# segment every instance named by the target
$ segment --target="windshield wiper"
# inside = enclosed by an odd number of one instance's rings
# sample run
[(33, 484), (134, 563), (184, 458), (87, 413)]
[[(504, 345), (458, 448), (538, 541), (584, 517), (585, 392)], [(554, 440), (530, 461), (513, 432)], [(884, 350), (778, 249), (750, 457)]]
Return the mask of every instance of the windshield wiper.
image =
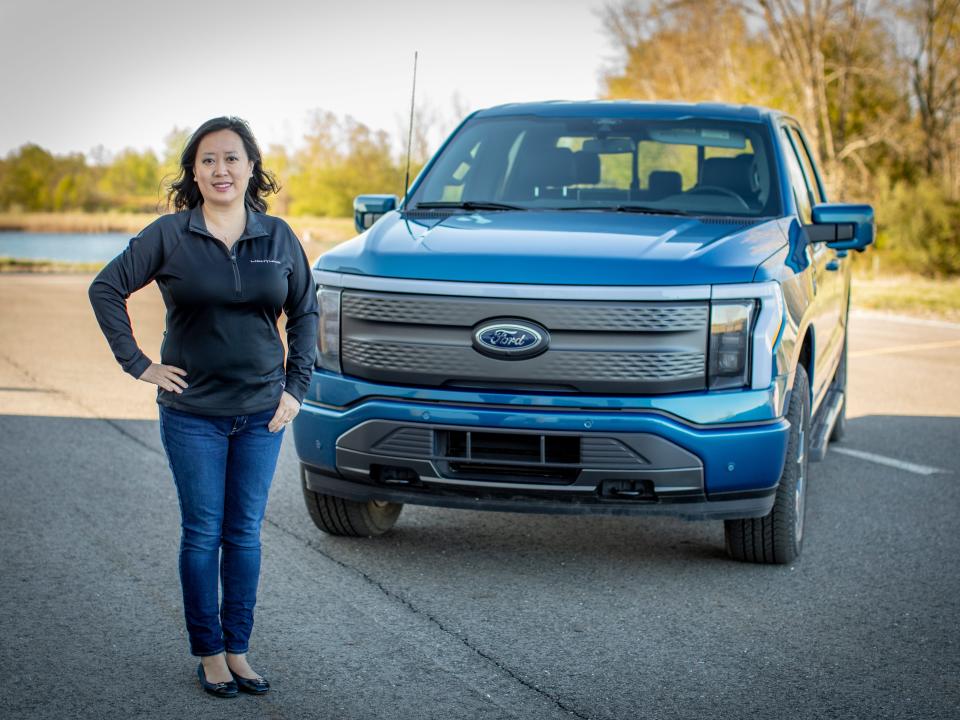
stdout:
[(529, 208), (491, 201), (437, 201), (435, 202), (420, 202), (412, 208), (413, 210), (426, 209), (453, 209), (476, 210), (526, 210)]
[(630, 213), (672, 215), (683, 216), (690, 216), (688, 212), (672, 209), (668, 209), (636, 205), (628, 205), (621, 204), (606, 206), (599, 205), (585, 206), (561, 207), (553, 209), (565, 211), (577, 211), (590, 210), (620, 212)]

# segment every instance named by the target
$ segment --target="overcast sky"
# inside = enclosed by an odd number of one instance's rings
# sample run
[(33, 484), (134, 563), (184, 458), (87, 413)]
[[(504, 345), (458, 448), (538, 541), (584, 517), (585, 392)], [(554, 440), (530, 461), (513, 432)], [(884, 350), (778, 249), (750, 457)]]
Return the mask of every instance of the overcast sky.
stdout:
[(99, 144), (114, 152), (124, 147), (161, 149), (164, 136), (175, 126), (193, 128), (212, 116), (231, 114), (247, 118), (263, 147), (272, 143), (296, 144), (311, 110), (318, 108), (349, 115), (368, 125), (402, 136), (409, 110), (413, 51), (420, 51), (417, 97), (452, 122), (454, 93), (468, 109), (521, 100), (594, 98), (600, 91), (600, 72), (614, 57), (613, 46), (603, 32), (598, 12), (604, 0), (418, 0), (414, 1), (238, 0), (215, 2), (203, 0), (0, 0), (0, 156), (30, 141), (56, 152), (88, 152)]

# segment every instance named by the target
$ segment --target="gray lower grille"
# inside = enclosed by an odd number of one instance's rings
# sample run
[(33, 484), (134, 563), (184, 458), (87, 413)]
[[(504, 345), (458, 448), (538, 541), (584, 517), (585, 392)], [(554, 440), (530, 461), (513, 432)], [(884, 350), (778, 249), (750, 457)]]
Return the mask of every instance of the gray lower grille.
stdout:
[[(707, 302), (620, 302), (495, 299), (344, 291), (342, 302), (342, 364), (346, 374), (385, 383), (446, 387), (456, 387), (606, 393), (659, 393), (704, 389), (708, 316)], [(472, 332), (481, 322), (507, 318), (535, 321), (550, 331), (550, 348), (540, 356), (519, 360), (506, 360), (481, 354), (473, 348)]]
[(397, 430), (378, 442), (372, 449), (379, 453), (388, 455), (411, 456), (429, 456), (433, 450), (433, 436), (431, 431), (426, 428), (405, 427)]
[(649, 460), (638, 454), (636, 450), (628, 447), (618, 440), (610, 438), (601, 438), (585, 436), (581, 442), (581, 448), (582, 462), (585, 466), (601, 468), (630, 468), (637, 466), (650, 465)]
[(416, 487), (425, 482), (457, 487), (543, 489), (616, 495), (628, 489), (636, 499), (636, 490), (643, 489), (645, 500), (653, 500), (657, 494), (703, 492), (703, 463), (692, 453), (659, 436), (643, 433), (600, 434), (569, 432), (542, 433), (537, 431), (395, 422), (384, 420), (369, 420), (351, 428), (336, 440), (337, 470), (354, 481)]
[[(420, 457), (438, 459), (458, 459), (468, 457), (476, 460), (477, 453), (476, 449), (466, 450), (466, 445), (458, 451), (447, 438), (440, 448), (435, 448), (434, 437), (435, 431), (429, 426), (418, 427), (406, 426), (393, 431), (373, 443), (371, 450), (380, 454), (401, 457)], [(587, 436), (582, 437), (557, 435), (550, 436), (567, 445), (578, 445), (580, 462), (570, 459), (566, 462), (591, 467), (604, 467), (618, 469), (629, 469), (650, 464), (649, 460), (616, 438)], [(552, 461), (557, 464), (560, 455), (554, 451), (549, 453), (545, 442), (542, 451), (545, 456), (536, 458), (538, 462), (545, 463)], [(525, 437), (539, 441), (540, 436), (535, 434), (513, 435), (506, 433), (485, 433), (506, 438)], [(484, 457), (489, 462), (491, 457)]]

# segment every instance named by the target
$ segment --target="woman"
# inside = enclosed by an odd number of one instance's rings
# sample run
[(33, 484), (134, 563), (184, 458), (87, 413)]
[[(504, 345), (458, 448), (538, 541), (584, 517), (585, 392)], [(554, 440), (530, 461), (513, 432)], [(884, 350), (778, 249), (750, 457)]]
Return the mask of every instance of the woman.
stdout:
[[(161, 437), (177, 489), (182, 519), (179, 567), (191, 653), (201, 658), (196, 672), (204, 690), (219, 697), (233, 697), (241, 690), (259, 695), (269, 690), (269, 682), (253, 670), (247, 658), (260, 566), (260, 528), (284, 430), (297, 413), (309, 385), (316, 347), (318, 308), (310, 267), (298, 240), (285, 222), (265, 214), (264, 196), (279, 189), (273, 177), (262, 168), (261, 154), (249, 127), (240, 119), (220, 116), (205, 123), (192, 135), (181, 156), (181, 173), (169, 189), (176, 211), (151, 223), (93, 280), (89, 294), (97, 319), (120, 365), (135, 378), (157, 385)], [(126, 297), (155, 279), (166, 305), (166, 323), (160, 363), (154, 363), (138, 348), (126, 310)], [(285, 313), (288, 350), (286, 362), (277, 324), (281, 310)]]

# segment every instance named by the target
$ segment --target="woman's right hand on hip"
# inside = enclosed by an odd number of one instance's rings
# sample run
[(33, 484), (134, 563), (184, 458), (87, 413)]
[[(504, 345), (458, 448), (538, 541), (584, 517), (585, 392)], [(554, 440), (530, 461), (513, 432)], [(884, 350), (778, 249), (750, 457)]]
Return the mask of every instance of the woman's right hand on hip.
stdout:
[(186, 377), (186, 371), (175, 366), (153, 363), (140, 375), (139, 380), (154, 384), (165, 390), (181, 394), (188, 386), (182, 377)]

